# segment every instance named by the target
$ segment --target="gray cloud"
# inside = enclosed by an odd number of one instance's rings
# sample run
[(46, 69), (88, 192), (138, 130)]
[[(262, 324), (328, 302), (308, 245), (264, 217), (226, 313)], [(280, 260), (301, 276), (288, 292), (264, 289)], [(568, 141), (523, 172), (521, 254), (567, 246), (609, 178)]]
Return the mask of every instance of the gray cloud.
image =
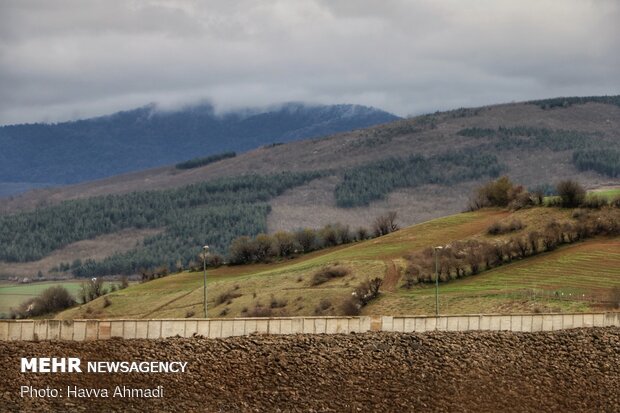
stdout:
[(203, 1), (162, 1), (60, 0), (54, 1), (0, 0), (0, 123), (61, 120), (96, 115), (157, 101), (165, 107), (209, 99), (221, 109), (263, 105), (292, 100), (322, 103), (356, 103), (376, 106), (403, 115), (459, 107), (563, 95), (620, 94), (620, 4), (613, 0), (531, 0), (527, 1), (475, 0), (393, 0)]

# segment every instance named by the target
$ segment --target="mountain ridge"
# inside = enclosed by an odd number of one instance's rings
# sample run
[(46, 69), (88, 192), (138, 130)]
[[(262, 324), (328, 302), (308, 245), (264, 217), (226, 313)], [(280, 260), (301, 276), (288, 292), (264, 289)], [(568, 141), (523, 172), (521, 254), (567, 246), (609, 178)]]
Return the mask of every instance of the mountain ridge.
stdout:
[(0, 183), (19, 183), (23, 186), (29, 183), (60, 185), (77, 183), (174, 163), (192, 158), (230, 151), (242, 152), (275, 142), (287, 142), (361, 128), (398, 119), (395, 115), (373, 108), (356, 105), (312, 105), (300, 103), (288, 103), (263, 109), (233, 111), (217, 114), (211, 104), (196, 105), (173, 110), (163, 110), (152, 104), (130, 110), (93, 118), (49, 124), (41, 123), (10, 125), (0, 127)]

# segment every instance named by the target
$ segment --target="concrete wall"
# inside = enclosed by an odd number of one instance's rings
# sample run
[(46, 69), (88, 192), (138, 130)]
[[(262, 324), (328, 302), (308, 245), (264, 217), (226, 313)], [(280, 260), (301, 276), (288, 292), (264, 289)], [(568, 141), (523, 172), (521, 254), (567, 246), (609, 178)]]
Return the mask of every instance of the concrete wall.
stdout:
[(570, 328), (615, 326), (620, 327), (620, 313), (580, 313), (576, 314), (479, 315), (421, 316), (370, 316), (348, 317), (290, 317), (268, 318), (204, 319), (123, 320), (0, 320), (0, 341), (13, 340), (71, 340), (80, 341), (121, 337), (127, 339), (140, 338), (191, 337), (197, 335), (213, 338), (259, 334), (294, 334), (301, 333), (318, 334), (325, 333), (330, 334), (375, 331), (399, 332), (456, 331), (485, 330), (505, 330), (522, 332), (550, 331)]

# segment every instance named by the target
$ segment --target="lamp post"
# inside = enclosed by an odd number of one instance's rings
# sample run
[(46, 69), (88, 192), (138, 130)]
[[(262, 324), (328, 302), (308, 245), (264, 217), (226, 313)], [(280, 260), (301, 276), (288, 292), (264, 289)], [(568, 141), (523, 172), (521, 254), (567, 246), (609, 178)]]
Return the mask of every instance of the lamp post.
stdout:
[(439, 246), (437, 246), (433, 248), (435, 257), (435, 267), (436, 289), (435, 293), (436, 303), (436, 316), (440, 315), (439, 314), (439, 288), (438, 267), (438, 251), (443, 249), (445, 247)]
[(204, 285), (204, 317), (207, 318), (207, 288), (206, 267), (206, 260), (207, 254), (209, 250), (209, 246), (205, 245), (204, 247), (203, 245), (203, 263)]

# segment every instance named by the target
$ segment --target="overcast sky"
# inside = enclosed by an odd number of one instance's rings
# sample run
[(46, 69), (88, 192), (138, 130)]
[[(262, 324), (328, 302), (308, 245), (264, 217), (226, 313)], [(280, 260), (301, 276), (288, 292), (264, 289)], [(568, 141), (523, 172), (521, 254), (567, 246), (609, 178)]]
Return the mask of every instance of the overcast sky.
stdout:
[(378, 107), (402, 116), (444, 109), (558, 96), (620, 94), (620, 2), (616, 0), (487, 0), (375, 0), (222, 0), (218, 1), (0, 0), (0, 124), (40, 121), (57, 121), (103, 114), (156, 102), (167, 108), (208, 99), (220, 110), (296, 101), (319, 103), (355, 103)]

